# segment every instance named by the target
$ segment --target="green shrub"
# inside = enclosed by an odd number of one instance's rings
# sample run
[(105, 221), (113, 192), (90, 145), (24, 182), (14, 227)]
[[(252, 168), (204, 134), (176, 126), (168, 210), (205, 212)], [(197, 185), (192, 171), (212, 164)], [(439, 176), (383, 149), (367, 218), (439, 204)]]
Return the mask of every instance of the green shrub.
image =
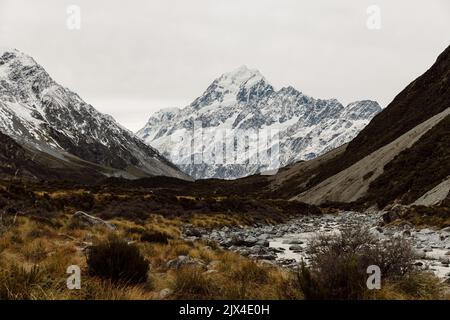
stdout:
[(141, 254), (137, 246), (132, 244), (128, 244), (126, 241), (115, 236), (113, 236), (106, 241), (91, 247), (87, 252), (87, 257), (88, 271), (91, 276), (97, 276), (104, 279), (108, 279), (114, 282), (121, 282), (129, 284), (135, 284), (147, 282), (147, 276), (149, 269), (149, 265), (147, 261)]

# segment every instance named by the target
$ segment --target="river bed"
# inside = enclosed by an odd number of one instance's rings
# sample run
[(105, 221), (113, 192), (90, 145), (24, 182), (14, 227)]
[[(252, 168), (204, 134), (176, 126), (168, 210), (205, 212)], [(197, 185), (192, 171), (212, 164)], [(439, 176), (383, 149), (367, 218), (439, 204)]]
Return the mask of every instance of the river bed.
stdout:
[(310, 216), (303, 216), (291, 220), (283, 224), (275, 225), (265, 225), (249, 227), (223, 227), (217, 230), (194, 235), (187, 235), (192, 240), (200, 239), (216, 241), (223, 247), (249, 257), (289, 268), (296, 268), (301, 260), (308, 262), (308, 256), (306, 249), (311, 239), (321, 234), (337, 233), (342, 226), (357, 223), (369, 227), (374, 236), (383, 239), (394, 237), (403, 237), (409, 241), (420, 257), (416, 264), (422, 269), (429, 270), (443, 280), (450, 280), (450, 232), (449, 228), (441, 230), (424, 229), (418, 230), (406, 222), (395, 226), (383, 225), (382, 220), (383, 212), (360, 213), (351, 211), (334, 214), (330, 214)]

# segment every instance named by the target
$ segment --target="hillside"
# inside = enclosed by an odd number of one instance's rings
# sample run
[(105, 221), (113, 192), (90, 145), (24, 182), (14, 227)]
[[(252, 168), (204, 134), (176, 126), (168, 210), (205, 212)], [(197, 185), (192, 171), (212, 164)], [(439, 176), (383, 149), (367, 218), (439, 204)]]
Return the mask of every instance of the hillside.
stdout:
[(50, 157), (66, 162), (65, 166), (77, 168), (79, 162), (89, 162), (101, 174), (108, 176), (122, 176), (126, 178), (135, 178), (161, 175), (177, 177), (183, 179), (190, 179), (157, 151), (144, 143), (131, 132), (122, 127), (110, 116), (99, 112), (92, 106), (83, 101), (77, 94), (60, 85), (31, 57), (17, 50), (8, 50), (0, 54), (0, 131), (12, 138), (23, 147), (45, 153)]
[(397, 199), (407, 203), (413, 202), (444, 180), (450, 173), (448, 165), (448, 116), (450, 112), (450, 46), (439, 57), (431, 68), (402, 91), (385, 110), (379, 114), (346, 146), (319, 161), (314, 161), (310, 164), (298, 163), (281, 172), (277, 176), (269, 178), (271, 187), (278, 196), (292, 198), (310, 203), (341, 202), (375, 202), (382, 206)]

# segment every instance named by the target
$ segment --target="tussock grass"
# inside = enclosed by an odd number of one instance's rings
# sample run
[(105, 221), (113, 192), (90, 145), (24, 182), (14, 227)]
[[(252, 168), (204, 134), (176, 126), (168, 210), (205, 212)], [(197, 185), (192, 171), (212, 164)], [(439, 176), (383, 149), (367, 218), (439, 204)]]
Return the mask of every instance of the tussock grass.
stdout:
[[(201, 216), (183, 217), (168, 217), (155, 214), (142, 221), (131, 221), (120, 217), (108, 221), (116, 225), (117, 230), (113, 232), (100, 227), (88, 227), (78, 228), (69, 224), (70, 215), (62, 214), (42, 219), (34, 217), (19, 216), (15, 224), (0, 234), (0, 299), (93, 299), (97, 300), (138, 299), (159, 299), (161, 290), (169, 288), (174, 292), (165, 299), (303, 299), (305, 294), (298, 282), (294, 273), (268, 264), (250, 260), (232, 252), (223, 250), (209, 243), (184, 241), (180, 237), (183, 224), (200, 221)], [(135, 284), (126, 281), (118, 282), (95, 273), (90, 273), (86, 253), (88, 247), (107, 241), (113, 236), (127, 242), (133, 241), (133, 248), (147, 261), (150, 268), (147, 279), (141, 283)], [(391, 280), (383, 284), (382, 290), (364, 296), (365, 299), (429, 299), (446, 297), (435, 277), (421, 274), (410, 274), (407, 279)], [(71, 265), (79, 265), (82, 273), (81, 290), (68, 290), (66, 286), (67, 268)], [(168, 268), (167, 262), (181, 255), (185, 255), (203, 261), (204, 267), (189, 266), (175, 269)], [(207, 222), (208, 226), (239, 222), (228, 220), (222, 215), (210, 215)], [(155, 234), (160, 233), (167, 237), (167, 241), (142, 241), (141, 236), (147, 233)], [(107, 260), (103, 254), (101, 260)]]

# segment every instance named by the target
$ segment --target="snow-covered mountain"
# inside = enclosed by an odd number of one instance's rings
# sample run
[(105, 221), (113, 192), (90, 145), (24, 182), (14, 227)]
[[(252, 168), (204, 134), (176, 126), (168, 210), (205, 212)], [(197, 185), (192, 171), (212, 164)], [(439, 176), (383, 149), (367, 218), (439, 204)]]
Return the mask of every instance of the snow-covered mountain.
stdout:
[(181, 178), (189, 178), (154, 149), (144, 143), (131, 132), (123, 128), (110, 116), (101, 113), (85, 102), (75, 93), (57, 84), (42, 67), (35, 62), (31, 57), (17, 50), (0, 51), (0, 131), (12, 138), (21, 145), (37, 152), (46, 154), (53, 159), (57, 158), (61, 162), (96, 167), (103, 175), (120, 176), (131, 178), (159, 175), (171, 176)]
[(234, 71), (223, 75), (214, 81), (200, 97), (187, 107), (161, 110), (150, 118), (146, 126), (136, 134), (147, 143), (157, 149), (186, 173), (197, 179), (210, 178), (218, 178), (231, 179), (278, 168), (300, 160), (309, 160), (350, 141), (365, 127), (374, 116), (382, 110), (377, 102), (367, 100), (354, 102), (345, 107), (335, 99), (325, 100), (312, 98), (291, 87), (286, 87), (276, 91), (258, 71), (243, 66)]

